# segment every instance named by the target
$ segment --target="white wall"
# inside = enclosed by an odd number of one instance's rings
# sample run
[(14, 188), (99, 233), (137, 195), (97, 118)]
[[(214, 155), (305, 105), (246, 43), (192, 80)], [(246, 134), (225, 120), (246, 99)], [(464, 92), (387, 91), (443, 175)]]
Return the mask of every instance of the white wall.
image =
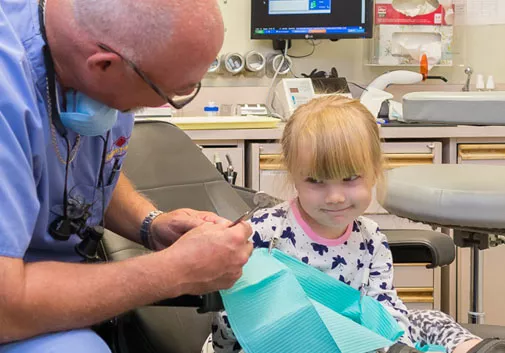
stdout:
[[(442, 75), (448, 78), (450, 83), (457, 84), (464, 83), (465, 77), (463, 70), (466, 65), (472, 66), (475, 73), (490, 74), (494, 75), (496, 82), (505, 82), (505, 24), (500, 26), (460, 27), (455, 27), (454, 54), (454, 66), (449, 68), (436, 68), (432, 70), (432, 75)], [(365, 48), (369, 40), (357, 40), (344, 40), (336, 42), (322, 41), (316, 48), (314, 55), (304, 59), (295, 59), (294, 71), (297, 75), (303, 72), (308, 74), (314, 67), (328, 72), (332, 66), (336, 67), (340, 75), (345, 77), (349, 80), (365, 84), (381, 73), (398, 67), (371, 67), (365, 66)], [(250, 1), (260, 0), (219, 0), (226, 28), (225, 42), (221, 53), (236, 52), (244, 54), (253, 49), (265, 54), (273, 52), (271, 41), (250, 40)], [(266, 78), (252, 78), (241, 76), (230, 78), (217, 77), (204, 80), (204, 86), (268, 86), (270, 81)], [(311, 45), (303, 40), (293, 41), (293, 46), (289, 52), (293, 55), (302, 55), (311, 51)]]

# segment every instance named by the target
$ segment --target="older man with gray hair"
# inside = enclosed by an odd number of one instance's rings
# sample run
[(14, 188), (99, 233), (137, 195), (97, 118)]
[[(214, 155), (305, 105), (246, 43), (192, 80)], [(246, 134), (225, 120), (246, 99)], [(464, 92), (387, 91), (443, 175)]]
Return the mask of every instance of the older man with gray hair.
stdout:
[[(223, 43), (223, 25), (218, 6), (214, 0), (39, 0), (5, 0), (0, 2), (0, 180), (0, 347), (0, 352), (109, 352), (109, 347), (88, 327), (128, 310), (160, 300), (185, 294), (199, 294), (230, 287), (239, 277), (252, 251), (252, 245), (247, 241), (252, 229), (244, 222), (229, 228), (230, 223), (214, 214), (187, 209), (164, 213), (137, 192), (120, 170), (133, 127), (132, 109), (168, 103), (178, 109), (189, 103), (199, 91), (201, 79)], [(158, 252), (121, 262), (104, 264), (82, 264), (87, 254), (78, 246), (83, 235), (100, 236), (104, 227)]]

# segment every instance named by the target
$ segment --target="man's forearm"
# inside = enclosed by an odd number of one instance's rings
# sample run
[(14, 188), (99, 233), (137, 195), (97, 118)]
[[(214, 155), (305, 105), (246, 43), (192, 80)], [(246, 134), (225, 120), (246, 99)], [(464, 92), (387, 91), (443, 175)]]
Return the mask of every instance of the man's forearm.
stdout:
[(102, 264), (74, 264), (54, 262), (46, 262), (23, 264), (22, 259), (0, 258), (0, 267), (5, 266), (0, 272), (1, 282), (10, 284), (7, 288), (0, 288), (0, 344), (11, 341), (27, 338), (39, 334), (90, 326), (136, 307), (148, 304), (162, 299), (179, 295), (180, 280), (176, 260), (168, 267), (166, 254), (159, 252), (116, 263)]
[(106, 228), (133, 241), (140, 242), (139, 235), (142, 222), (147, 215), (157, 208), (149, 200), (136, 191), (133, 185), (125, 175), (121, 173), (113, 193), (112, 198), (106, 212), (105, 219), (105, 224)]

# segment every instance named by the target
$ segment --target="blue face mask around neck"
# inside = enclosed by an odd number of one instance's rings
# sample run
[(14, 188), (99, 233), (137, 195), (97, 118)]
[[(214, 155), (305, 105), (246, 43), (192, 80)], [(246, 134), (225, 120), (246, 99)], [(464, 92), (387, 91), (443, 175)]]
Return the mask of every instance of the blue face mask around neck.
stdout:
[(65, 94), (66, 100), (66, 111), (60, 113), (60, 119), (65, 127), (81, 135), (88, 136), (94, 136), (103, 135), (112, 128), (116, 121), (118, 116), (118, 110), (111, 108), (104, 104), (94, 100), (82, 93), (74, 91), (70, 91)]

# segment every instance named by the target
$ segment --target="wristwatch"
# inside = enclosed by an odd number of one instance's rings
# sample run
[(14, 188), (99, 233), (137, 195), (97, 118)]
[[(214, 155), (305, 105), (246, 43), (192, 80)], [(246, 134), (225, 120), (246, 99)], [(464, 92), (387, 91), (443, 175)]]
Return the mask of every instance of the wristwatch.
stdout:
[(151, 225), (155, 218), (162, 214), (163, 214), (163, 212), (159, 210), (155, 210), (150, 212), (149, 213), (144, 219), (141, 226), (140, 231), (140, 238), (142, 243), (147, 249), (151, 249), (152, 251), (149, 241), (150, 231)]

